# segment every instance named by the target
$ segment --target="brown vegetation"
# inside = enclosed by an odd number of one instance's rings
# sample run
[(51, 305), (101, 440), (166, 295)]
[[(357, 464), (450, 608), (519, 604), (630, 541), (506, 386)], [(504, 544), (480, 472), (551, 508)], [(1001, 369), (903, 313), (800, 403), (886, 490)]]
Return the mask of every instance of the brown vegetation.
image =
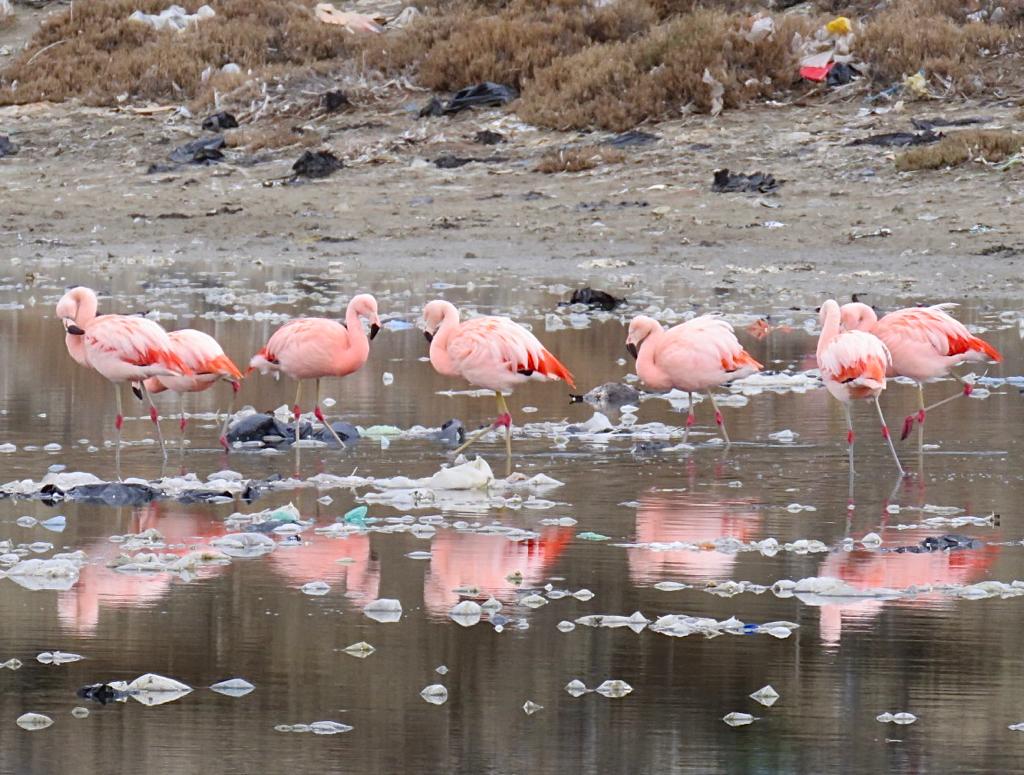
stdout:
[(228, 147), (242, 147), (251, 152), (263, 150), (274, 150), (296, 145), (303, 147), (311, 147), (320, 145), (323, 139), (319, 133), (306, 130), (298, 131), (287, 122), (277, 122), (248, 127), (243, 127), (225, 132), (225, 142)]
[[(60, 12), (44, 21), (29, 45), (3, 72), (3, 84), (18, 84), (13, 88), (0, 88), (0, 104), (45, 100), (58, 101), (77, 96), (89, 104), (110, 105), (123, 93), (133, 100), (179, 100), (194, 96), (202, 84), (202, 71), (208, 67), (217, 69), (232, 61), (244, 70), (279, 64), (301, 65), (343, 56), (350, 50), (351, 38), (337, 29), (316, 21), (307, 2), (281, 2), (277, 0), (221, 0), (213, 3), (217, 15), (184, 32), (159, 31), (127, 18), (135, 9), (154, 14), (169, 5), (165, 0), (94, 0)], [(179, 0), (190, 13), (203, 3), (199, 0)]]
[(1021, 151), (1024, 146), (1024, 135), (1004, 130), (967, 130), (951, 133), (935, 144), (914, 148), (898, 156), (895, 161), (897, 169), (904, 171), (947, 168), (974, 161), (1000, 162)]
[(602, 164), (616, 164), (624, 162), (626, 157), (624, 153), (615, 149), (596, 146), (577, 146), (547, 152), (540, 160), (534, 171), (549, 174), (564, 172), (578, 172), (594, 168)]

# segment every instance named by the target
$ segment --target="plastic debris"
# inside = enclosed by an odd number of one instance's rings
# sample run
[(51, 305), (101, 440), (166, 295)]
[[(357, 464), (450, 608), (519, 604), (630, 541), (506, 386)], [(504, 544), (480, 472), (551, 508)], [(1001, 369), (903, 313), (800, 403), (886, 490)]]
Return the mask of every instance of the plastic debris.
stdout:
[(719, 193), (741, 192), (752, 193), (770, 193), (776, 191), (781, 184), (773, 175), (761, 172), (756, 172), (748, 174), (734, 173), (724, 169), (715, 170), (712, 191)]
[(340, 11), (331, 3), (318, 3), (315, 8), (316, 19), (324, 23), (343, 27), (347, 31), (351, 33), (368, 33), (375, 34), (383, 32), (383, 28), (375, 17), (361, 13)]
[(328, 594), (331, 589), (330, 585), (323, 581), (313, 581), (303, 585), (300, 589), (304, 594), (311, 596), (322, 596)]
[(469, 627), (475, 625), (480, 621), (482, 613), (482, 609), (480, 605), (473, 601), (469, 600), (464, 600), (454, 606), (449, 613), (449, 617), (458, 624), (464, 627)]
[(565, 686), (565, 690), (573, 697), (578, 697), (591, 691), (586, 686), (583, 682), (577, 679), (574, 679)]
[(234, 115), (227, 112), (222, 111), (211, 115), (203, 120), (201, 126), (204, 131), (219, 131), (227, 129), (237, 128), (239, 125)]
[(164, 704), (181, 698), (190, 693), (192, 688), (174, 679), (151, 673), (147, 673), (135, 679), (127, 685), (127, 690), (132, 698), (145, 705), (152, 706)]
[(444, 665), (439, 665), (435, 670), (436, 673), (440, 675), (446, 675), (449, 671), (448, 667)]
[(90, 711), (86, 707), (77, 706), (71, 710), (71, 714), (74, 718), (78, 719), (82, 719), (86, 718), (90, 715)]
[(36, 731), (44, 729), (52, 725), (54, 721), (50, 717), (38, 713), (30, 712), (19, 716), (16, 722), (19, 727), (29, 731)]
[(230, 533), (210, 541), (211, 545), (221, 550), (228, 556), (238, 558), (247, 558), (258, 557), (272, 552), (277, 546), (273, 539), (261, 533)]
[(723, 722), (732, 727), (748, 725), (759, 719), (750, 714), (741, 712), (731, 712), (722, 718)]
[(592, 541), (596, 542), (610, 540), (610, 537), (599, 533), (587, 531), (576, 534), (576, 537), (583, 540)]
[(172, 30), (178, 32), (182, 32), (204, 20), (215, 16), (216, 12), (208, 5), (201, 6), (194, 14), (190, 14), (183, 8), (177, 5), (172, 5), (158, 14), (148, 14), (138, 10), (134, 11), (128, 18), (131, 20), (146, 24), (157, 30)]
[(190, 164), (208, 165), (224, 159), (221, 149), (225, 146), (225, 138), (221, 135), (216, 135), (212, 137), (197, 139), (174, 149), (169, 156), (171, 161), (178, 164)]
[(773, 706), (780, 696), (771, 685), (767, 685), (749, 695), (753, 699), (757, 702), (767, 707)]
[(548, 604), (549, 600), (539, 594), (531, 594), (519, 600), (520, 604), (529, 608), (535, 609)]
[(561, 632), (566, 633), (573, 631), (576, 627), (575, 623), (570, 621), (564, 620), (558, 623), (557, 627)]
[(442, 705), (448, 700), (448, 690), (442, 684), (433, 684), (427, 686), (420, 692), (420, 696), (428, 703), (436, 705)]
[[(15, 155), (19, 150), (17, 145), (10, 141), (8, 135), (0, 135), (0, 160), (6, 156)], [(0, 452), (12, 452), (16, 451), (15, 445), (7, 443), (0, 446)]]
[(51, 590), (66, 591), (71, 589), (79, 579), (79, 563), (64, 559), (51, 558), (22, 560), (5, 572), (4, 577), (24, 588), (35, 591), (42, 590)]
[(538, 704), (530, 700), (527, 700), (522, 707), (523, 710), (526, 715), (532, 715), (538, 711), (543, 710), (544, 706)]
[(361, 641), (350, 645), (343, 650), (347, 654), (360, 659), (364, 659), (372, 654), (376, 651), (375, 647), (365, 641)]
[(461, 89), (442, 107), (442, 114), (450, 115), (469, 108), (478, 107), (495, 107), (503, 105), (514, 100), (519, 96), (517, 91), (511, 87), (491, 82), (484, 82)]
[(81, 655), (56, 651), (52, 652), (43, 652), (37, 655), (36, 659), (39, 663), (49, 665), (59, 665), (76, 662), (85, 659)]
[(709, 69), (705, 68), (702, 75), (702, 82), (709, 87), (710, 105), (709, 112), (712, 117), (717, 116), (722, 112), (724, 105), (723, 99), (724, 93), (724, 85), (719, 81), (710, 73)]
[(603, 696), (610, 698), (621, 698), (631, 693), (633, 689), (629, 684), (624, 681), (616, 679), (609, 679), (600, 684), (594, 691)]
[(320, 179), (328, 177), (344, 167), (344, 162), (328, 150), (322, 150), (314, 151), (306, 150), (292, 166), (292, 170), (295, 178), (302, 177), (310, 179)]
[(255, 689), (254, 685), (244, 679), (238, 678), (232, 678), (214, 684), (209, 687), (212, 691), (228, 696), (238, 698), (242, 697), (250, 693)]
[(833, 35), (838, 36), (846, 35), (852, 32), (852, 25), (850, 19), (844, 16), (839, 16), (826, 24), (825, 27), (828, 32)]
[(19, 659), (15, 658), (11, 658), (6, 661), (0, 664), (0, 669), (18, 670), (22, 667), (23, 663)]
[(322, 735), (331, 735), (344, 733), (353, 730), (352, 726), (339, 722), (327, 720), (314, 722), (309, 725), (309, 729), (313, 734)]
[(354, 508), (345, 514), (341, 520), (346, 524), (352, 524), (361, 527), (365, 527), (368, 509), (365, 505), (361, 505)]
[(902, 712), (896, 713), (884, 712), (876, 717), (876, 720), (882, 723), (894, 723), (900, 725), (906, 725), (914, 723), (917, 719), (915, 715), (908, 712)]
[(889, 147), (904, 147), (935, 143), (942, 139), (943, 135), (929, 130), (919, 132), (904, 132), (882, 133), (854, 140), (846, 145), (851, 146), (858, 146), (867, 145)]
[(369, 618), (382, 623), (392, 623), (397, 622), (401, 619), (402, 613), (402, 607), (400, 601), (396, 599), (379, 599), (373, 601), (366, 605), (363, 609), (364, 614)]

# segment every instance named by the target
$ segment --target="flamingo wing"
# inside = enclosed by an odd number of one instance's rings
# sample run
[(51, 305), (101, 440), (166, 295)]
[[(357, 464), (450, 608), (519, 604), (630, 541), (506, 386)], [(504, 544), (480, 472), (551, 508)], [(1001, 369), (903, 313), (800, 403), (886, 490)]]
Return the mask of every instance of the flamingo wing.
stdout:
[(273, 333), (264, 348), (254, 355), (250, 363), (250, 369), (259, 368), (264, 374), (268, 370), (276, 370), (281, 362), (297, 361), (319, 363), (329, 363), (333, 361), (335, 353), (339, 348), (344, 349), (348, 348), (349, 336), (346, 327), (339, 322), (320, 318), (300, 318), (285, 323)]
[(467, 366), (471, 368), (488, 368), (530, 376), (539, 375), (544, 378), (565, 381), (574, 388), (573, 376), (559, 360), (545, 348), (532, 333), (508, 318), (488, 316), (469, 320), (461, 324), (458, 331), (448, 343), (448, 352), (453, 362), (460, 365), (460, 370)]
[(940, 304), (928, 307), (900, 309), (886, 315), (875, 325), (874, 333), (886, 342), (896, 339), (918, 343), (932, 348), (937, 355), (944, 356), (971, 355), (983, 355), (997, 362), (1002, 360), (1001, 354), (985, 341), (971, 334), (963, 324), (947, 313), (946, 309), (954, 308), (956, 304)]
[(214, 374), (233, 379), (241, 379), (242, 375), (238, 368), (225, 353), (217, 341), (206, 333), (193, 329), (184, 329), (168, 333), (174, 352), (197, 374)]
[(155, 322), (143, 317), (112, 315), (106, 315), (95, 319), (85, 334), (86, 345), (89, 349), (133, 366), (162, 366), (172, 372), (191, 376), (192, 370), (174, 351), (166, 331)]
[(712, 364), (728, 374), (739, 371), (751, 373), (764, 367), (741, 346), (734, 333), (733, 326), (722, 318), (712, 315), (702, 315), (669, 329), (667, 341), (659, 350), (655, 357), (671, 358), (680, 354), (679, 350), (684, 350), (693, 360)]
[(823, 378), (833, 380), (840, 383), (851, 383), (874, 388), (885, 386), (885, 374), (891, 363), (891, 356), (884, 343), (876, 336), (860, 331), (849, 331), (839, 335), (824, 349), (819, 358), (819, 365)]

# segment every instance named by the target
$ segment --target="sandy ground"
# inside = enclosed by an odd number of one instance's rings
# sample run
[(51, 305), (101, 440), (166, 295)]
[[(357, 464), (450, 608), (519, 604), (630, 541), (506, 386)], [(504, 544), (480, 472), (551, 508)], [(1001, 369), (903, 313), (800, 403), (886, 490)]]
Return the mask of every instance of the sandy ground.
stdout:
[[(433, 265), (439, 275), (505, 268), (510, 275), (541, 272), (581, 282), (654, 283), (664, 278), (684, 281), (696, 293), (737, 294), (771, 300), (784, 288), (810, 298), (866, 292), (926, 301), (1017, 297), (1020, 291), (1024, 231), (1019, 218), (1024, 176), (1019, 168), (1004, 173), (976, 164), (941, 172), (897, 173), (892, 161), (896, 149), (846, 145), (851, 140), (878, 132), (911, 130), (910, 117), (988, 116), (988, 127), (1013, 127), (1017, 100), (915, 102), (883, 115), (865, 114), (863, 95), (826, 104), (757, 106), (712, 117), (694, 116), (643, 128), (659, 139), (646, 145), (625, 147), (626, 161), (578, 173), (542, 174), (534, 169), (542, 153), (564, 145), (604, 143), (611, 135), (536, 131), (505, 110), (468, 111), (451, 118), (417, 119), (415, 111), (430, 95), (416, 92), (325, 117), (299, 108), (290, 121), (319, 133), (347, 166), (327, 179), (291, 185), (267, 182), (286, 176), (302, 148), (255, 153), (228, 148), (224, 162), (147, 175), (151, 163), (165, 163), (173, 147), (203, 135), (196, 117), (43, 104), (0, 108), (0, 127), (21, 149), (0, 162), (0, 256), (21, 259), (28, 270), (35, 256), (97, 262), (98, 266), (151, 257), (233, 268), (238, 261), (291, 262), (337, 272), (369, 266), (392, 270)], [(712, 173), (720, 166), (743, 172), (763, 170), (785, 181), (775, 195), (712, 193)], [(440, 170), (432, 161), (446, 154), (503, 160)], [(502, 132), (507, 142), (488, 147), (472, 141), (481, 128)], [(316, 104), (315, 89), (294, 95), (295, 104)], [(1, 39), (8, 43), (30, 27), (24, 20)]]

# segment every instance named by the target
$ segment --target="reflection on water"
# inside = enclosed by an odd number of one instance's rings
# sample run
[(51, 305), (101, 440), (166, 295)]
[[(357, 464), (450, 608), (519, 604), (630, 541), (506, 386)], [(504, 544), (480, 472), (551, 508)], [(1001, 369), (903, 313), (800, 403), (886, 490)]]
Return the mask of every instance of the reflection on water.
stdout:
[[(898, 484), (867, 407), (857, 407), (858, 473), (849, 507), (844, 417), (823, 390), (752, 392), (726, 400), (726, 421), (736, 443), (728, 452), (708, 443), (692, 451), (661, 451), (655, 438), (638, 454), (630, 436), (556, 440), (538, 431), (515, 438), (517, 470), (561, 480), (543, 510), (470, 492), (440, 503), (368, 503), (375, 528), (428, 517), (437, 534), (368, 530), (337, 538), (315, 533), (364, 501), (370, 491), (305, 488), (270, 494), (255, 503), (153, 503), (136, 509), (0, 499), (0, 539), (34, 557), (81, 549), (89, 559), (69, 592), (30, 591), (0, 578), (0, 662), (15, 656), (26, 664), (18, 671), (0, 670), (0, 772), (173, 771), (307, 771), (408, 772), (1007, 772), (1018, 768), (1018, 741), (1006, 726), (1024, 719), (1024, 676), (1018, 664), (1022, 598), (967, 600), (933, 591), (890, 601), (853, 599), (818, 606), (768, 593), (721, 598), (703, 591), (706, 582), (747, 581), (760, 584), (827, 574), (860, 589), (923, 587), (1024, 578), (1024, 548), (991, 544), (1024, 537), (1019, 509), (1021, 400), (1016, 384), (1001, 384), (930, 414), (927, 440), (938, 445), (918, 461), (911, 441), (899, 448), (915, 478)], [(601, 315), (577, 330), (564, 314), (560, 330), (545, 317), (563, 295), (545, 289), (567, 278), (476, 278), (477, 287), (430, 287), (438, 278), (364, 273), (327, 280), (289, 267), (251, 268), (236, 275), (139, 264), (107, 279), (103, 308), (117, 313), (156, 308), (167, 328), (190, 326), (212, 333), (236, 362), (244, 363), (287, 314), (340, 314), (349, 295), (375, 290), (383, 318), (414, 321), (424, 302), (441, 293), (463, 307), (512, 315), (528, 324), (577, 376), (581, 390), (626, 376), (623, 319)], [(0, 442), (18, 450), (0, 455), (1, 479), (42, 478), (51, 466), (113, 476), (113, 408), (105, 381), (68, 359), (52, 306), (68, 282), (97, 281), (92, 269), (42, 266), (33, 287), (12, 276), (0, 287)], [(454, 416), (471, 428), (492, 418), (488, 400), (441, 392), (463, 387), (433, 373), (420, 332), (395, 326), (375, 338), (368, 366), (349, 378), (324, 382), (336, 416), (359, 425), (435, 426)], [(225, 519), (292, 501), (312, 524), (291, 547), (186, 573), (127, 574), (109, 566), (125, 549), (109, 538), (156, 528), (167, 545), (156, 552), (183, 555), (232, 530)], [(188, 397), (190, 412), (211, 413), (190, 424), (191, 450), (162, 464), (143, 407), (132, 399), (124, 473), (146, 478), (194, 471), (200, 479), (225, 468), (256, 479), (296, 473), (290, 452), (223, 454), (216, 446), (222, 390)], [(743, 346), (772, 369), (803, 370), (813, 365), (815, 300), (775, 302), (734, 293), (714, 304), (737, 317)], [(427, 439), (366, 439), (343, 450), (304, 450), (298, 475), (426, 476), (445, 460), (445, 447)], [(557, 622), (596, 613), (629, 615), (637, 609), (650, 619), (669, 613), (801, 624), (792, 637), (671, 638), (644, 630), (584, 628), (560, 633)], [(199, 687), (239, 675), (258, 688), (239, 700), (200, 690), (157, 708), (129, 705), (94, 706), (88, 719), (72, 719), (77, 687), (153, 671)], [(525, 385), (511, 402), (515, 424), (587, 420), (593, 412), (550, 385)], [(1024, 359), (1015, 313), (964, 307), (959, 312), (1007, 355), (990, 376), (1012, 376)], [(470, 587), (480, 602), (493, 595), (526, 628), (458, 627), (446, 614)], [(985, 541), (981, 548), (917, 554), (841, 548), (871, 531), (890, 549), (949, 531)], [(725, 536), (741, 541), (816, 539), (826, 553), (715, 552), (712, 542)], [(294, 384), (255, 377), (246, 380), (238, 401), (267, 411), (293, 400)], [(688, 287), (631, 287), (627, 315), (649, 307), (687, 309)], [(925, 527), (926, 505), (1001, 516), (999, 526)], [(628, 698), (571, 697), (561, 688), (574, 677), (591, 686), (614, 677), (634, 686)], [(335, 719), (355, 728), (335, 738), (274, 733), (275, 724)], [(593, 590), (593, 601), (564, 597), (531, 611), (518, 600), (546, 586)], [(375, 598), (398, 598), (405, 612), (398, 624), (379, 624), (362, 615), (362, 606)], [(882, 399), (892, 425), (917, 406), (914, 389), (894, 384)], [(684, 416), (666, 401), (643, 400), (636, 421), (681, 426)], [(48, 731), (22, 732), (13, 721), (26, 711), (46, 712), (57, 722)], [(87, 658), (58, 668), (34, 662), (35, 653), (59, 648)], [(921, 720), (896, 731), (873, 720), (884, 711), (913, 711)], [(58, 514), (68, 518), (63, 534), (15, 524), (22, 515), (43, 520)], [(422, 687), (439, 681), (449, 689), (449, 702), (433, 707), (418, 697)], [(783, 696), (769, 711), (747, 697), (768, 682)], [(762, 720), (740, 730), (719, 721), (731, 711), (751, 712)], [(478, 532), (495, 524), (532, 533), (525, 541)], [(624, 548), (616, 544), (696, 543), (700, 550)], [(477, 445), (500, 471), (504, 446), (497, 440)], [(377, 650), (363, 661), (344, 653), (345, 646), (366, 640)], [(700, 412), (696, 440), (715, 435), (708, 412)], [(753, 313), (775, 321), (771, 332), (747, 328)], [(298, 589), (312, 580), (331, 585), (322, 597)], [(654, 588), (660, 580), (696, 586), (671, 593)], [(951, 392), (948, 383), (929, 387), (929, 401)], [(545, 707), (530, 717), (520, 709), (527, 699)], [(791, 444), (768, 437), (787, 428), (795, 433)], [(602, 533), (609, 541), (582, 541), (580, 532)], [(44, 540), (55, 545), (36, 554), (27, 546)]]

